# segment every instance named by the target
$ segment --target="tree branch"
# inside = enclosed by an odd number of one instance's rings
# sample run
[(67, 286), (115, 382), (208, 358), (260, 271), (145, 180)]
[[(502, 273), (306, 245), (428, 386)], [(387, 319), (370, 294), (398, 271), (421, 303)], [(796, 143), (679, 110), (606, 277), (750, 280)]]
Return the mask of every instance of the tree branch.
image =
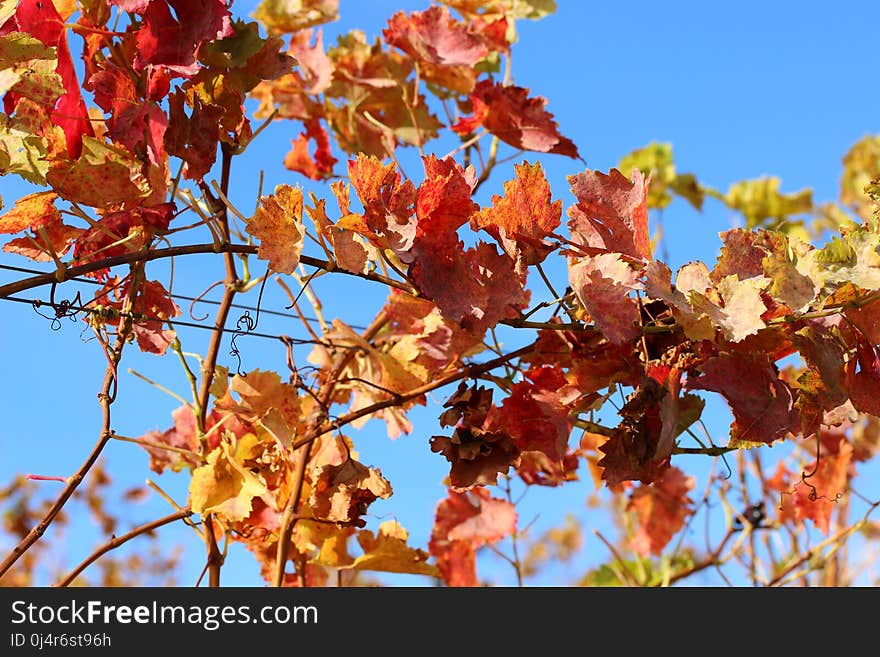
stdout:
[(116, 369), (121, 357), (127, 331), (118, 334), (113, 348), (107, 350), (109, 361), (105, 373), (101, 391), (98, 396), (102, 410), (102, 429), (99, 439), (86, 459), (74, 475), (68, 478), (66, 486), (40, 521), (12, 550), (0, 564), (0, 579), (29, 548), (40, 539), (71, 497), (99, 457), (106, 444), (112, 437), (110, 406), (114, 397), (111, 393), (116, 384)]
[(80, 573), (106, 553), (121, 546), (121, 545), (134, 538), (170, 523), (189, 517), (193, 513), (188, 509), (182, 509), (169, 515), (137, 527), (119, 537), (114, 536), (97, 549), (60, 581), (55, 586), (60, 587), (68, 587)]
[[(47, 273), (26, 278), (0, 286), (0, 297), (6, 297), (30, 289), (54, 283), (59, 283), (103, 269), (139, 261), (144, 262), (161, 259), (188, 255), (221, 253), (228, 254), (257, 254), (258, 246), (243, 244), (219, 244), (207, 243), (171, 247), (160, 249), (146, 249), (66, 268), (58, 273)], [(332, 273), (338, 273), (373, 281), (416, 295), (419, 293), (409, 284), (373, 272), (361, 273), (347, 271), (328, 261), (304, 255), (300, 258), (300, 263)]]

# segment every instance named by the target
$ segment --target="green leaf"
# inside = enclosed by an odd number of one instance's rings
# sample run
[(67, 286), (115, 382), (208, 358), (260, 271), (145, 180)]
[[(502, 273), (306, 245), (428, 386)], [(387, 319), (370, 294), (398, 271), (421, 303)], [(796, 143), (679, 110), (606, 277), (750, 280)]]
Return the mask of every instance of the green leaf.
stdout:
[(259, 52), (265, 42), (259, 33), (259, 25), (255, 22), (246, 22), (237, 19), (233, 24), (235, 35), (227, 37), (204, 44), (199, 51), (199, 58), (205, 65), (229, 68), (235, 68), (243, 66), (251, 56)]
[(46, 185), (45, 176), (50, 164), (44, 159), (48, 153), (45, 142), (41, 137), (26, 130), (21, 122), (4, 114), (0, 114), (0, 175), (11, 173), (18, 175), (29, 182), (40, 185)]
[(629, 176), (633, 168), (637, 168), (646, 176), (651, 175), (651, 180), (648, 195), (648, 207), (659, 209), (667, 207), (672, 200), (671, 192), (685, 199), (697, 210), (701, 210), (705, 195), (704, 191), (693, 174), (678, 174), (674, 165), (672, 145), (668, 143), (652, 142), (645, 146), (633, 151), (622, 158), (617, 168), (622, 172)]
[(742, 181), (732, 184), (724, 198), (728, 206), (742, 213), (748, 228), (763, 226), (771, 219), (777, 223), (783, 223), (793, 215), (810, 212), (813, 208), (812, 191), (808, 188), (792, 194), (783, 194), (778, 191), (781, 183), (779, 178), (766, 176), (757, 179)]

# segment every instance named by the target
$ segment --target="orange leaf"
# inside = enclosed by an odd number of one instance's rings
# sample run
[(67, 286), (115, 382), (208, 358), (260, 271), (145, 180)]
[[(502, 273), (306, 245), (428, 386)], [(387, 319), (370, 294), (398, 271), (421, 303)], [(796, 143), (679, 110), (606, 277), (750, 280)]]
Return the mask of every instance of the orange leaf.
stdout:
[(270, 268), (279, 273), (292, 274), (298, 266), (303, 245), (305, 230), (302, 220), (303, 204), (303, 197), (301, 188), (284, 184), (276, 187), (273, 194), (261, 197), (259, 207), (246, 226), (246, 231), (261, 241), (257, 254), (260, 259), (268, 260)]
[(429, 544), (429, 552), (436, 557), (438, 566), (448, 586), (478, 586), (475, 557), (477, 549), (489, 543), (494, 543), (516, 531), (517, 514), (514, 506), (508, 501), (491, 497), (487, 489), (479, 488), (461, 494), (450, 489), (449, 496), (437, 505), (435, 522)]
[(626, 509), (635, 513), (639, 527), (630, 541), (630, 547), (642, 556), (652, 555), (660, 556), (671, 539), (682, 527), (686, 519), (693, 511), (691, 506), (694, 502), (686, 495), (695, 485), (695, 477), (686, 477), (682, 471), (675, 467), (670, 467), (661, 478), (648, 485), (641, 485), (632, 491)]
[(0, 217), (0, 233), (16, 233), (29, 228), (34, 231), (40, 227), (47, 226), (60, 222), (60, 212), (53, 204), (58, 195), (52, 191), (29, 194), (16, 200), (14, 207)]
[(544, 239), (561, 224), (562, 204), (560, 200), (551, 203), (551, 189), (539, 163), (532, 165), (524, 162), (515, 166), (516, 179), (504, 183), (504, 196), (493, 195), (491, 206), (474, 215), (471, 219), (471, 227), (475, 229), (485, 229), (498, 241), (509, 256), (526, 266), (536, 264), (544, 260), (552, 247)]

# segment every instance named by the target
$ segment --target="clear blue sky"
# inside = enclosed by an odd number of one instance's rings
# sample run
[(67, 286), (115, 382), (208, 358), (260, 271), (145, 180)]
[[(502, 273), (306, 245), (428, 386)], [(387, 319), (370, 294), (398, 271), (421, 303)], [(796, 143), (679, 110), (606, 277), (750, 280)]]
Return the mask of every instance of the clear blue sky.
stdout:
[[(642, 0), (621, 3), (560, 0), (558, 13), (539, 21), (518, 22), (520, 39), (513, 49), (514, 82), (547, 99), (563, 134), (575, 142), (590, 168), (608, 170), (625, 154), (653, 140), (672, 142), (678, 171), (696, 173), (701, 181), (725, 191), (731, 182), (768, 174), (780, 176), (785, 193), (812, 187), (816, 201), (836, 199), (843, 153), (860, 137), (880, 131), (880, 92), (874, 80), (876, 34), (880, 5), (865, 0), (844, 3), (744, 1), (730, 6), (700, 2), (659, 3)], [(0, 406), (0, 483), (20, 471), (67, 476), (77, 468), (97, 437), (101, 419), (96, 399), (104, 367), (97, 343), (80, 341), (80, 325), (67, 324), (56, 333), (27, 306), (0, 303), (0, 358), (6, 367)], [(363, 462), (381, 468), (396, 489), (393, 498), (373, 504), (370, 527), (392, 516), (409, 529), (412, 543), (425, 548), (447, 463), (429, 450), (428, 438), (439, 431), (436, 406), (413, 412), (414, 433), (391, 442), (376, 420), (353, 436)], [(678, 200), (663, 213), (668, 263), (673, 269), (690, 260), (713, 262), (719, 245), (717, 233), (735, 225), (737, 217), (711, 200), (700, 215)], [(280, 164), (300, 125), (279, 122), (264, 134), (234, 169), (232, 199), (249, 212), (253, 207), (260, 169), (265, 169), (265, 188), (302, 181)], [(120, 398), (113, 408), (117, 433), (134, 436), (167, 426), (177, 402), (127, 374), (120, 383)], [(585, 502), (593, 487), (584, 467), (583, 480), (558, 490), (531, 490), (520, 505), (521, 521), (537, 531), (560, 523), (567, 512), (591, 519)], [(384, 299), (384, 291), (347, 280), (336, 283), (323, 279), (317, 284), (329, 318), (338, 312), (351, 323), (366, 323)], [(341, 0), (341, 21), (325, 27), (325, 44), (354, 26), (375, 37), (395, 10), (425, 9), (427, 2)], [(136, 446), (112, 442), (104, 454), (120, 491), (149, 477), (147, 455)], [(222, 275), (222, 265), (208, 258), (177, 265), (175, 291), (194, 296)], [(130, 353), (125, 363), (185, 396), (187, 389), (175, 360)], [(572, 202), (565, 176), (582, 171), (583, 165), (565, 157), (528, 154), (514, 160), (542, 161), (555, 195), (567, 206)], [(183, 526), (160, 529), (167, 542), (184, 542), (186, 548), (180, 584), (192, 585), (204, 562), (202, 544)], [(285, 369), (281, 345), (242, 337), (243, 368)], [(89, 520), (78, 518), (63, 551), (68, 567), (76, 563), (103, 538)], [(231, 551), (222, 582), (233, 585), (263, 584), (252, 559), (241, 550)], [(166, 514), (168, 505), (154, 496), (130, 511), (126, 519), (134, 525)], [(578, 571), (607, 558), (607, 552), (587, 526)], [(729, 419), (722, 404), (712, 404), (704, 418), (717, 441), (723, 441)], [(476, 199), (484, 204), (512, 174), (513, 161), (500, 168)], [(0, 194), (8, 207), (26, 188), (10, 176), (0, 179)], [(182, 503), (186, 500), (184, 479), (164, 474), (156, 480)], [(208, 332), (181, 331), (186, 349), (205, 352)], [(290, 322), (263, 317), (260, 330), (270, 333), (294, 331)], [(485, 563), (482, 573), (497, 581), (514, 581), (497, 561)], [(569, 573), (551, 571), (539, 584), (564, 584)], [(287, 302), (279, 294), (268, 291), (264, 307), (278, 309)], [(25, 259), (2, 254), (0, 263), (31, 266)], [(250, 13), (256, 2), (236, 2), (237, 15)], [(401, 578), (395, 582), (421, 584), (422, 580)], [(680, 461), (678, 465), (690, 473), (692, 462)], [(0, 281), (12, 280), (9, 272), (0, 272)], [(325, 187), (309, 186), (328, 197)]]

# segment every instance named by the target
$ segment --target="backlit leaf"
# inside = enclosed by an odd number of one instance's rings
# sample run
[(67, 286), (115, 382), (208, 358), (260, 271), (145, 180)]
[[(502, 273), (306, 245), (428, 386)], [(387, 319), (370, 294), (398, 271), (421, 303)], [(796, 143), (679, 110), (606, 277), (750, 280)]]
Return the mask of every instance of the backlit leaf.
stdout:
[(431, 576), (439, 578), (441, 574), (437, 567), (427, 562), (429, 554), (421, 550), (407, 546), (408, 533), (396, 520), (388, 520), (381, 524), (376, 535), (368, 530), (362, 530), (356, 537), (364, 553), (356, 558), (349, 568), (356, 570), (362, 570)]
[(299, 262), (305, 231), (302, 220), (303, 202), (302, 189), (288, 185), (277, 185), (273, 194), (262, 196), (259, 207), (246, 226), (246, 232), (260, 240), (258, 255), (260, 259), (268, 260), (272, 270), (281, 273), (290, 274), (294, 272)]

